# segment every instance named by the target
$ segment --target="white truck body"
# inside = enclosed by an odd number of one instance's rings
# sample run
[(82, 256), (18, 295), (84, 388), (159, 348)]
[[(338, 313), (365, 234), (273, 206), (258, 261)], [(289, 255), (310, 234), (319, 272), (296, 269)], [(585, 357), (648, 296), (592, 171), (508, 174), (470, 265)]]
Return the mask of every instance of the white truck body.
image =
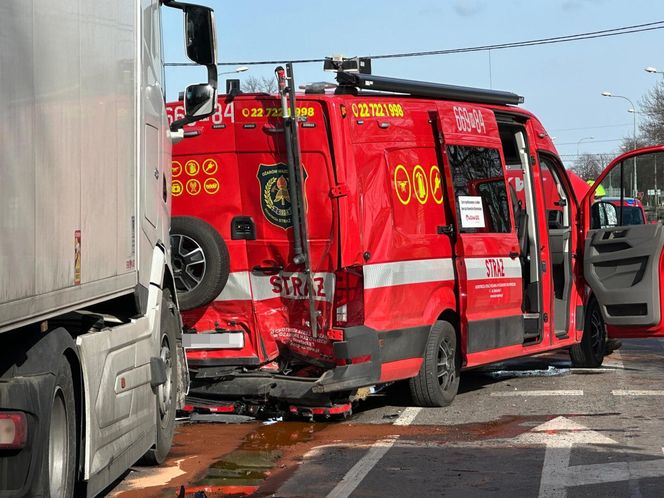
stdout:
[(0, 68), (0, 88), (3, 97), (2, 144), (0, 159), (0, 332), (133, 290), (140, 282), (146, 289), (152, 248), (157, 239), (165, 240), (160, 216), (162, 179), (168, 181), (170, 168), (160, 155), (171, 153), (161, 106), (161, 67), (158, 0), (77, 1), (20, 0), (0, 4)]
[[(73, 465), (66, 451), (75, 452), (75, 482), (85, 483), (86, 495), (95, 496), (150, 450), (161, 454), (152, 461), (161, 462), (170, 448), (176, 399), (181, 400), (186, 370), (179, 342), (179, 317), (170, 267), (169, 229), (170, 225), (171, 136), (164, 106), (161, 14), (162, 4), (185, 11), (188, 49), (215, 61), (214, 18), (210, 9), (168, 0), (3, 0), (0, 4), (0, 93), (2, 100), (0, 134), (0, 350), (6, 351), (0, 358), (0, 423), (13, 424), (28, 433), (25, 441), (0, 439), (0, 496), (74, 495), (69, 470)], [(203, 62), (208, 68), (208, 83), (188, 88), (198, 106), (188, 122), (203, 118), (216, 100), (216, 63)], [(166, 309), (173, 338), (164, 352), (164, 313)], [(66, 417), (74, 417), (70, 397), (75, 396), (76, 443)], [(170, 430), (160, 429), (161, 406), (169, 416)], [(64, 425), (53, 424), (54, 412), (67, 409)], [(198, 27), (205, 26), (203, 45), (193, 43)], [(74, 381), (59, 381), (64, 364)]]

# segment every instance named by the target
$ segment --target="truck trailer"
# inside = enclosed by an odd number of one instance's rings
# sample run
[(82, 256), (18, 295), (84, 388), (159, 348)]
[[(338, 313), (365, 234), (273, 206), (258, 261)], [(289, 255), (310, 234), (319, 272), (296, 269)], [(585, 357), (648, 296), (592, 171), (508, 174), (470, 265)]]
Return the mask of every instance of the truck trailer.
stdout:
[[(3, 101), (0, 171), (0, 461), (0, 496), (95, 496), (141, 458), (152, 464), (162, 463), (171, 446), (177, 406), (189, 385), (180, 336), (181, 325), (170, 259), (171, 143), (182, 136), (181, 127), (210, 114), (216, 101), (217, 78), (214, 15), (210, 8), (167, 0), (61, 0), (10, 0), (0, 3), (0, 91)], [(161, 9), (168, 7), (183, 10), (187, 54), (195, 63), (207, 67), (208, 81), (185, 89), (186, 108), (181, 119), (169, 125), (166, 117), (162, 57)]]

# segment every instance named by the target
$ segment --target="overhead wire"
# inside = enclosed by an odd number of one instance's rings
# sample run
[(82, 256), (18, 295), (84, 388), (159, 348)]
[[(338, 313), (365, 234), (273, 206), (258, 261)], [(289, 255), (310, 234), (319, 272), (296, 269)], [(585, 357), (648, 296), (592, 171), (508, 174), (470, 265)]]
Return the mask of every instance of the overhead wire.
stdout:
[[(383, 59), (404, 58), (455, 54), (498, 50), (563, 43), (631, 34), (664, 29), (664, 21), (654, 21), (652, 22), (582, 33), (512, 42), (437, 50), (371, 55), (363, 56), (374, 60)], [(325, 58), (291, 59), (286, 58), (277, 60), (221, 62), (217, 64), (221, 66), (262, 65), (282, 63), (286, 61), (297, 64), (316, 63), (324, 62)], [(196, 64), (187, 62), (166, 62), (165, 66), (188, 66)]]

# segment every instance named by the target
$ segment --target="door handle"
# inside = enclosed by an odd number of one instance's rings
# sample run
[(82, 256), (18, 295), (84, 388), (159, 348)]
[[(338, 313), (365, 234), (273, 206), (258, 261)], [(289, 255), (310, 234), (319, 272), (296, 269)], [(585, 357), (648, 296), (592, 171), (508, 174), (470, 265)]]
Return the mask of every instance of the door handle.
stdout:
[(518, 257), (519, 257), (519, 252), (515, 251), (511, 251), (509, 254), (509, 257), (514, 260), (515, 259)]
[(252, 274), (260, 274), (270, 276), (279, 274), (283, 270), (283, 266), (278, 265), (272, 266), (261, 266), (257, 265), (252, 268)]

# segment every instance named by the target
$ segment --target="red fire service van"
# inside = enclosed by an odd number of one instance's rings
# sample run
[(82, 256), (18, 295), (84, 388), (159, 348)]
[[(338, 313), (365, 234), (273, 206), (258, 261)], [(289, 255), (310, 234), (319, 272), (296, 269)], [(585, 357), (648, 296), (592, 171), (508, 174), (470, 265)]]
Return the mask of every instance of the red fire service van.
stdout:
[[(327, 415), (347, 411), (357, 388), (408, 379), (414, 404), (443, 407), (454, 399), (463, 369), (556, 349), (569, 348), (574, 365), (598, 366), (604, 357), (606, 334), (633, 337), (663, 335), (659, 279), (664, 231), (661, 224), (621, 225), (621, 206), (595, 199), (594, 191), (600, 184), (614, 195), (630, 195), (637, 153), (637, 168), (653, 168), (664, 147), (629, 153), (614, 161), (584, 199), (579, 199), (545, 129), (535, 116), (517, 106), (524, 99), (512, 93), (381, 77), (365, 73), (366, 61), (330, 60), (325, 64), (338, 72), (336, 89), (325, 91), (325, 84), (310, 85), (295, 96), (291, 67), (276, 69), (280, 95), (244, 94), (234, 90), (219, 98), (216, 115), (186, 128), (186, 139), (174, 148), (172, 245), (192, 381), (190, 393), (193, 404), (215, 404), (229, 410), (273, 402), (293, 410)], [(184, 111), (180, 101), (169, 105), (174, 120)], [(639, 172), (639, 183), (648, 182), (648, 174)]]

